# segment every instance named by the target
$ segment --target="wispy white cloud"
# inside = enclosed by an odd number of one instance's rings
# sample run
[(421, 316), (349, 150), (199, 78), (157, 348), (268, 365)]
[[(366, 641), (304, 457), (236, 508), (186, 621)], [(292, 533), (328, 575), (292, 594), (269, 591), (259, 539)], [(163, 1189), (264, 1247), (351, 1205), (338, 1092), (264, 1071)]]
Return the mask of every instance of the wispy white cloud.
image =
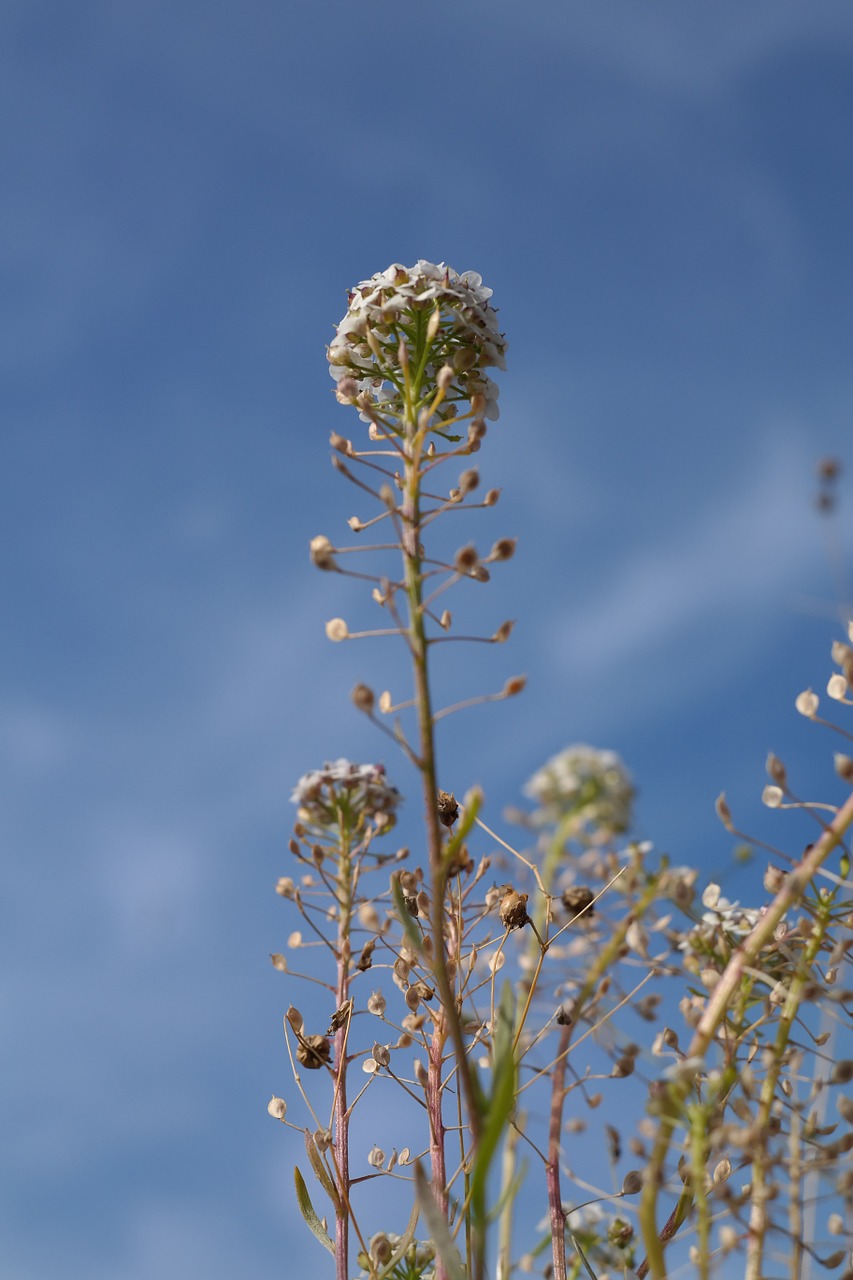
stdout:
[(751, 484), (735, 475), (730, 493), (706, 500), (700, 507), (693, 522), (670, 528), (659, 540), (630, 549), (600, 591), (561, 614), (552, 633), (560, 638), (552, 647), (554, 663), (590, 674), (626, 661), (644, 660), (650, 652), (671, 656), (688, 638), (704, 632), (713, 659), (714, 636), (738, 631), (746, 645), (751, 643), (748, 621), (763, 614), (763, 629), (775, 623), (767, 604), (785, 599), (807, 578), (822, 554), (814, 516), (804, 498), (804, 483), (811, 461), (801, 439), (781, 427), (767, 434), (758, 454), (764, 463)]

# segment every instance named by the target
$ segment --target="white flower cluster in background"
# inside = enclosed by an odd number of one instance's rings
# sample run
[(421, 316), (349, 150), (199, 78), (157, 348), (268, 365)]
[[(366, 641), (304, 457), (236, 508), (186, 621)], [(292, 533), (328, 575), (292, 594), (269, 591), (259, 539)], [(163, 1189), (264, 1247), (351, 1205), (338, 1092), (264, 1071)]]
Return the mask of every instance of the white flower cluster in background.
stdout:
[(323, 827), (338, 826), (342, 818), (351, 823), (370, 820), (377, 821), (386, 826), (391, 823), (402, 798), (398, 790), (387, 781), (383, 764), (357, 764), (341, 758), (301, 776), (291, 795), (291, 802), (298, 806), (298, 816), (301, 821)]
[(449, 369), (450, 375), (439, 417), (446, 421), (456, 415), (456, 402), (482, 398), (481, 412), (475, 416), (496, 420), (499, 416), (497, 385), (483, 372), (490, 367), (505, 369), (506, 340), (498, 329), (497, 314), (488, 301), (492, 294), (477, 272), (457, 273), (452, 267), (420, 260), (410, 269), (397, 263), (357, 285), (350, 294), (348, 309), (327, 352), (339, 400), (358, 405), (363, 419), (371, 422), (376, 415), (401, 413), (403, 378), (399, 354), (401, 339), (405, 341), (414, 361), (421, 347), (430, 320), (435, 328), (423, 373), (423, 384), (434, 389), (441, 369)]
[(602, 834), (621, 833), (630, 826), (634, 789), (628, 772), (617, 753), (610, 750), (600, 750), (584, 744), (574, 744), (555, 755), (525, 783), (524, 793), (536, 801), (539, 807), (535, 815), (536, 821), (556, 823), (576, 815), (585, 825), (600, 830)]

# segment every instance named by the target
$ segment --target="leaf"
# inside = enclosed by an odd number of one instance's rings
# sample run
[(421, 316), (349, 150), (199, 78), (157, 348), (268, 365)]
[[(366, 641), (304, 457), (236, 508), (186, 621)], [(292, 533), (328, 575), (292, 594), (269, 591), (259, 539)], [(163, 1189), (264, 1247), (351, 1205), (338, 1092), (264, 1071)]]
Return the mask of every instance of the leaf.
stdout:
[(334, 1245), (313, 1206), (306, 1185), (298, 1167), (294, 1167), (294, 1174), (297, 1202), (304, 1219), (312, 1232), (320, 1242), (334, 1256)]
[(500, 1004), (496, 1012), (496, 1025), (493, 1044), (494, 1049), (493, 1085), (472, 1168), (470, 1188), (472, 1213), (478, 1226), (484, 1231), (486, 1220), (486, 1194), (489, 1169), (514, 1107), (517, 1071), (513, 1046), (513, 1032), (515, 1016), (515, 1002), (511, 986), (507, 981), (502, 988)]
[(433, 1196), (432, 1189), (419, 1162), (414, 1164), (414, 1176), (417, 1195), (421, 1210), (428, 1226), (430, 1238), (443, 1262), (448, 1276), (448, 1280), (467, 1280), (466, 1273), (458, 1251), (451, 1237), (448, 1225)]
[(589, 1263), (577, 1238), (573, 1235), (570, 1236), (573, 1245), (579, 1256), (585, 1268), (592, 1280), (598, 1280)]
[(318, 1180), (330, 1199), (336, 1214), (340, 1214), (341, 1208), (339, 1196), (320, 1154), (313, 1135), (306, 1128), (304, 1135), (306, 1151), (313, 1170)]
[(423, 938), (412, 916), (408, 910), (398, 875), (395, 873), (391, 878), (391, 887), (395, 905), (401, 923), (408, 940), (419, 955), (423, 951)]

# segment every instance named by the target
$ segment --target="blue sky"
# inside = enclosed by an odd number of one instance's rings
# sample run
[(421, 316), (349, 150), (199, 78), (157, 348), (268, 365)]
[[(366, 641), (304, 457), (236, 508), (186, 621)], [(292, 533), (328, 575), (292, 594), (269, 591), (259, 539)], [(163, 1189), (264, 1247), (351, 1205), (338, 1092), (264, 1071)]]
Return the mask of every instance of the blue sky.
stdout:
[[(846, 0), (676, 4), (560, 0), (306, 5), (145, 0), (7, 4), (0, 14), (2, 504), (0, 739), (4, 863), (1, 1271), (16, 1280), (170, 1280), (286, 1276), (297, 1257), (322, 1263), (291, 1202), (293, 1147), (264, 1111), (270, 1093), (288, 1087), (279, 1019), (291, 995), (267, 962), (291, 928), (272, 886), (286, 871), (292, 781), (327, 757), (382, 758), (405, 791), (412, 780), (347, 701), (356, 678), (382, 685), (390, 650), (326, 645), (322, 622), (366, 610), (359, 592), (311, 571), (305, 548), (316, 532), (338, 539), (357, 503), (328, 469), (328, 431), (356, 432), (356, 417), (334, 403), (324, 355), (350, 285), (394, 261), (441, 260), (484, 275), (510, 343), (500, 415), (479, 458), (484, 481), (505, 493), (476, 536), (519, 535), (519, 554), (469, 606), (474, 621), (520, 620), (511, 645), (484, 655), (453, 647), (459, 670), (440, 674), (449, 691), (495, 688), (517, 670), (530, 675), (525, 697), (453, 720), (441, 744), (445, 786), (484, 785), (493, 822), (542, 760), (572, 740), (620, 750), (639, 785), (638, 831), (680, 860), (719, 870), (732, 846), (713, 818), (713, 799), (723, 787), (749, 830), (799, 846), (803, 828), (759, 807), (765, 752), (774, 747), (811, 797), (834, 796), (829, 743), (792, 711), (797, 691), (826, 684), (834, 583), (813, 501), (813, 461), (825, 453), (851, 458), (853, 12)], [(755, 874), (737, 871), (727, 884), (747, 896)]]

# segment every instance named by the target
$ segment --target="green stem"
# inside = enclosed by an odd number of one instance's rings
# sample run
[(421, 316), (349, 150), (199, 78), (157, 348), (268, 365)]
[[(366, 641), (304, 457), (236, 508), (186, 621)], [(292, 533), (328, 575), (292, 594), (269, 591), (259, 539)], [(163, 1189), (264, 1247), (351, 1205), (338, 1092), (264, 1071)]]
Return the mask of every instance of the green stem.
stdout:
[[(457, 1003), (448, 973), (445, 937), (446, 911), (445, 903), (446, 871), (443, 865), (443, 844), (437, 804), (438, 787), (433, 714), (429, 681), (428, 650), (423, 603), (420, 488), (425, 433), (418, 429), (415, 406), (419, 385), (413, 385), (407, 409), (404, 490), (401, 512), (405, 587), (408, 606), (408, 633), (412, 659), (419, 734), (419, 764), (423, 793), (431, 888), (430, 925), (433, 943), (432, 966), (441, 1003), (441, 1013), (434, 1032), (433, 1046), (443, 1046), (448, 1032), (454, 1048), (458, 1075), (465, 1098), (474, 1151), (480, 1136), (481, 1120)], [(436, 1144), (433, 1154), (433, 1192), (443, 1213), (447, 1212), (446, 1177)], [(443, 1148), (443, 1125), (439, 1126), (441, 1101), (440, 1062), (431, 1054), (433, 1126), (440, 1129)], [(485, 1275), (485, 1242), (474, 1242), (474, 1277), (479, 1280)]]

